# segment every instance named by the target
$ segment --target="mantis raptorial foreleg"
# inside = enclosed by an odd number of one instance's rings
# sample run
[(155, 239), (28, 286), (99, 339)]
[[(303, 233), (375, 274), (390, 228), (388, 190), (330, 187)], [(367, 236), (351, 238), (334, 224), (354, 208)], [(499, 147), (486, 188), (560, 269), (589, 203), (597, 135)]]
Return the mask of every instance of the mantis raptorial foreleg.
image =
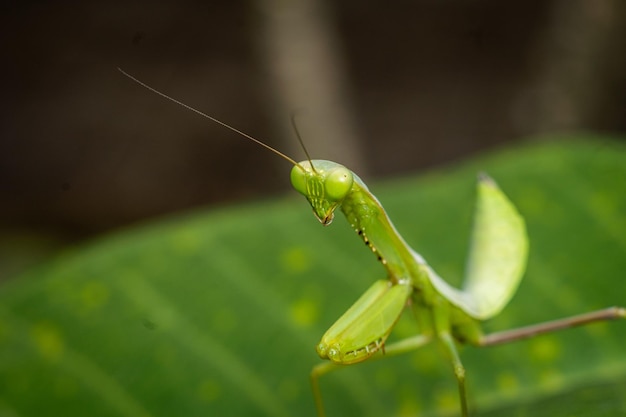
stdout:
[[(329, 161), (311, 159), (302, 145), (308, 160), (298, 162), (255, 138), (173, 98), (151, 87), (120, 70), (124, 75), (157, 94), (227, 128), (269, 150), (292, 164), (291, 183), (296, 190), (307, 198), (317, 219), (326, 226), (332, 222), (336, 210), (340, 209), (353, 229), (375, 255), (387, 272), (388, 280), (377, 281), (324, 335), (316, 349), (321, 358), (332, 361), (314, 367), (311, 377), (315, 402), (320, 416), (324, 416), (319, 378), (332, 370), (365, 360), (404, 353), (418, 348), (436, 338), (440, 341), (451, 361), (459, 389), (462, 415), (468, 416), (467, 398), (465, 390), (466, 374), (456, 347), (457, 343), (479, 346), (490, 346), (598, 321), (626, 318), (626, 308), (615, 307), (545, 323), (483, 336), (478, 323), (497, 315), (508, 303), (516, 291), (527, 264), (528, 242), (524, 221), (514, 206), (486, 174), (479, 177), (476, 210), (464, 286), (462, 290), (451, 287), (428, 266), (423, 258), (409, 247), (392, 224), (381, 204), (358, 176), (342, 165)], [(386, 341), (403, 309), (409, 304), (415, 312), (422, 334), (385, 346)]]

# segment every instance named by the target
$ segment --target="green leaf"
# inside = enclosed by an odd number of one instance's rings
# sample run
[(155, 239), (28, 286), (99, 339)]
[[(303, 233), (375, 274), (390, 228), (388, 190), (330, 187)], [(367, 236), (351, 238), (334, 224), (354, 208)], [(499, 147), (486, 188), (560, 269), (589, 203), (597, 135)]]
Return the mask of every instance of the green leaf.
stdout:
[[(315, 220), (305, 200), (294, 194), (286, 199), (183, 216), (109, 236), (68, 253), (3, 285), (0, 291), (0, 416), (314, 416), (308, 378), (311, 367), (319, 362), (314, 347), (323, 333), (384, 271), (342, 219), (325, 229)], [(542, 142), (491, 154), (419, 177), (370, 185), (407, 241), (422, 254), (442, 277), (458, 287), (467, 252), (476, 172), (484, 171), (494, 178), (526, 219), (530, 241), (530, 264), (517, 294), (503, 312), (484, 326), (491, 332), (626, 303), (626, 148), (619, 142), (578, 140)], [(499, 347), (462, 349), (471, 407), (486, 416), (613, 416), (626, 414), (625, 386), (626, 382), (626, 321), (597, 324)], [(453, 372), (435, 344), (411, 354), (350, 366), (321, 378), (328, 416), (373, 415), (458, 415), (459, 405)], [(396, 340), (416, 332), (414, 321), (406, 314), (391, 334)]]

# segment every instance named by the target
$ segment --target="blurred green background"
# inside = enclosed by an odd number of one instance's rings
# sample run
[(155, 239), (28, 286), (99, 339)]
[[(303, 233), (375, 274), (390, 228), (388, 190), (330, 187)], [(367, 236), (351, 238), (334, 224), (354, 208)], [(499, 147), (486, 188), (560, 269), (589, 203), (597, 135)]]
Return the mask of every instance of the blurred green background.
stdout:
[[(626, 6), (621, 0), (482, 1), (344, 2), (134, 1), (124, 2), (10, 2), (3, 5), (0, 22), (3, 52), (0, 139), (0, 416), (81, 415), (313, 415), (305, 376), (317, 361), (313, 347), (323, 332), (382, 271), (341, 220), (328, 229), (319, 228), (304, 201), (289, 190), (288, 164), (268, 152), (144, 90), (116, 72), (118, 66), (158, 88), (265, 141), (299, 160), (302, 156), (289, 123), (290, 114), (298, 112), (298, 127), (313, 157), (345, 163), (371, 185), (408, 241), (447, 279), (458, 285), (465, 255), (476, 171), (488, 170), (529, 220), (532, 265), (517, 297), (503, 315), (487, 325), (496, 330), (624, 303), (624, 164), (626, 64), (623, 58)], [(506, 347), (465, 351), (472, 401), (482, 412), (530, 414), (556, 403), (611, 416), (625, 407), (613, 392), (623, 392), (622, 322)], [(445, 413), (458, 407), (450, 372), (434, 346), (421, 353), (339, 372), (321, 381), (331, 415)], [(396, 336), (412, 334), (411, 320), (399, 324)], [(588, 406), (562, 398), (587, 399)]]

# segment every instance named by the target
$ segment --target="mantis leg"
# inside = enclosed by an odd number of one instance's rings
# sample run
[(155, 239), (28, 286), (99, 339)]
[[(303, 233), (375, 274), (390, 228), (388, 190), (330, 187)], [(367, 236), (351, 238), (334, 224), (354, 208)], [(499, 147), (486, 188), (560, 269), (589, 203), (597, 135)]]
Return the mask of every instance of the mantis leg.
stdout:
[(457, 380), (460, 399), (462, 416), (467, 417), (468, 415), (467, 399), (465, 385), (465, 369), (460, 359), (460, 357), (456, 348), (455, 341), (450, 332), (446, 331), (438, 334), (440, 340), (449, 356), (452, 363), (455, 376)]
[(595, 322), (619, 319), (626, 319), (626, 308), (617, 307), (608, 308), (570, 317), (505, 331), (493, 333), (483, 336), (478, 343), (481, 346), (488, 346), (506, 343), (560, 330), (588, 324)]
[(439, 300), (433, 307), (432, 313), (433, 323), (436, 335), (449, 358), (452, 364), (455, 377), (457, 381), (460, 400), (462, 417), (468, 417), (468, 411), (466, 389), (465, 385), (466, 373), (456, 346), (456, 341), (451, 332), (451, 325), (450, 321), (451, 311), (451, 304)]

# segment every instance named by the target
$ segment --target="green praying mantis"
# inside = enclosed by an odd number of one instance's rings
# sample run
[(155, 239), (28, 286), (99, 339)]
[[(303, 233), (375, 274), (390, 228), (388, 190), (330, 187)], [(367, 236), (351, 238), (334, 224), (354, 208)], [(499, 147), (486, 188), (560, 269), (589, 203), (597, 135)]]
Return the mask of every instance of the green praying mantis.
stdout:
[[(325, 333), (316, 347), (319, 356), (328, 361), (314, 367), (310, 375), (314, 399), (318, 415), (325, 415), (319, 383), (319, 377), (343, 366), (413, 351), (435, 340), (439, 341), (450, 361), (458, 386), (461, 416), (469, 416), (466, 388), (466, 373), (456, 345), (490, 346), (519, 340), (563, 329), (599, 321), (626, 318), (626, 308), (614, 307), (520, 328), (488, 334), (482, 332), (480, 322), (495, 316), (507, 305), (517, 289), (525, 270), (528, 254), (528, 241), (524, 220), (515, 207), (493, 180), (484, 174), (478, 175), (477, 200), (463, 289), (452, 287), (437, 274), (418, 253), (411, 249), (395, 228), (381, 204), (359, 177), (347, 168), (335, 162), (311, 159), (299, 136), (299, 140), (306, 155), (306, 160), (298, 162), (261, 141), (157, 90), (119, 69), (127, 77), (151, 91), (228, 129), (269, 150), (292, 164), (291, 181), (294, 188), (307, 199), (316, 218), (325, 226), (330, 225), (337, 210), (342, 212), (353, 229), (380, 262), (387, 273), (387, 278), (376, 281)], [(387, 345), (386, 341), (403, 311), (412, 308), (421, 334)]]

